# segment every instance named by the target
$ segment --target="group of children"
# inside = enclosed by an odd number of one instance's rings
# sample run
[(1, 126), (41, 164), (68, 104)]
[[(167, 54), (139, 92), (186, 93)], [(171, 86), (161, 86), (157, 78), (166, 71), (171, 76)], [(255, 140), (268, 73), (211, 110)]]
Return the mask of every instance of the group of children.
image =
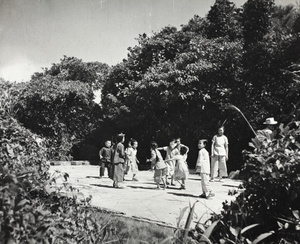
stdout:
[[(125, 159), (124, 157), (124, 177), (130, 171), (131, 171), (133, 176), (132, 180), (134, 181), (138, 181), (137, 177), (139, 160), (137, 158), (137, 152), (138, 142), (134, 139), (130, 139), (128, 143), (128, 147), (124, 150)], [(111, 141), (110, 140), (106, 140), (105, 142), (105, 146), (101, 148), (99, 152), (100, 162), (100, 178), (104, 177), (105, 168), (107, 168), (108, 175), (111, 179), (113, 176), (113, 166), (114, 166), (112, 162), (114, 158), (113, 157), (114, 149)]]
[[(158, 144), (154, 141), (152, 141), (150, 146), (151, 158), (146, 161), (151, 163), (151, 167), (154, 171), (154, 180), (157, 185), (157, 189), (165, 189), (170, 185), (175, 187), (175, 181), (180, 182), (180, 189), (186, 189), (185, 182), (188, 176), (187, 155), (189, 151), (188, 147), (182, 144), (181, 145), (181, 138), (171, 139), (168, 146), (162, 147), (158, 147)], [(100, 161), (100, 178), (103, 177), (105, 166), (108, 170), (109, 177), (114, 181), (113, 186), (117, 188), (122, 188), (118, 183), (123, 181), (126, 174), (131, 171), (133, 176), (132, 181), (138, 181), (137, 177), (139, 160), (137, 158), (137, 151), (138, 143), (135, 139), (130, 139), (127, 147), (125, 150), (123, 144), (125, 139), (125, 135), (121, 134), (118, 137), (118, 143), (112, 146), (111, 141), (107, 140), (104, 147), (99, 151)], [(207, 140), (203, 139), (199, 140), (198, 145), (199, 151), (196, 166), (196, 172), (200, 173), (201, 179), (202, 191), (201, 198), (209, 198), (214, 196), (209, 182), (214, 180), (219, 174), (219, 182), (223, 177), (227, 177), (227, 171), (226, 162), (228, 159), (228, 140), (224, 133), (224, 127), (220, 127), (218, 130), (218, 134), (213, 137), (211, 152), (212, 163), (210, 166), (210, 157), (208, 151), (206, 150)], [(160, 151), (166, 151), (165, 161), (163, 158)], [(160, 187), (162, 182), (163, 188)]]
[[(164, 183), (163, 184), (163, 190), (169, 185), (175, 186), (174, 181), (178, 181), (180, 184), (180, 189), (185, 189), (185, 182), (187, 178), (188, 174), (188, 167), (186, 161), (189, 148), (181, 143), (181, 138), (171, 139), (168, 146), (162, 147), (158, 147), (157, 143), (153, 141), (150, 148), (151, 154), (151, 158), (146, 161), (151, 162), (151, 167), (154, 171), (154, 179), (157, 185), (157, 189), (161, 189), (160, 182)], [(160, 150), (164, 150), (166, 153), (166, 157), (164, 161), (163, 159)], [(170, 179), (170, 184), (169, 181), (169, 177)]]

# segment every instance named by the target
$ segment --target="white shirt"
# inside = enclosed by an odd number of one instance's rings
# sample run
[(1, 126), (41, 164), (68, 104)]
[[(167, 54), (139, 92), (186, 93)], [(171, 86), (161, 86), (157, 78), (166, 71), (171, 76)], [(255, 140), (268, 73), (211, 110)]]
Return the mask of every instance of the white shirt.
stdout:
[(213, 154), (213, 155), (220, 156), (225, 156), (227, 155), (225, 147), (226, 146), (228, 145), (228, 140), (226, 136), (225, 135), (219, 136), (215, 135), (213, 138), (212, 142), (214, 143)]
[(210, 174), (210, 160), (208, 151), (204, 148), (203, 148), (199, 150), (197, 162), (197, 166), (199, 166), (201, 167), (201, 171), (199, 172), (206, 174)]

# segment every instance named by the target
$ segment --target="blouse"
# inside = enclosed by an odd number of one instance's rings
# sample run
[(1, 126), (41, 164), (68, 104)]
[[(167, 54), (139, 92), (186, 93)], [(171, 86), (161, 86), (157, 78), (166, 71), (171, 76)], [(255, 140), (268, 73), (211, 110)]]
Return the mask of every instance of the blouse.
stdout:
[(226, 146), (228, 145), (228, 140), (226, 136), (225, 135), (219, 136), (215, 135), (212, 140), (212, 141), (214, 144), (213, 151), (213, 155), (218, 156), (226, 156), (227, 154), (225, 147)]

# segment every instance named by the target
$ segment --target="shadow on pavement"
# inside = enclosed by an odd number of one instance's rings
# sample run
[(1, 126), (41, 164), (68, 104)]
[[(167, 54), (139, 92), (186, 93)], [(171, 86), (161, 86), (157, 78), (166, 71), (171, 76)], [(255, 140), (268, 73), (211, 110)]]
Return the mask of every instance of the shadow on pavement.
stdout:
[(107, 185), (95, 184), (91, 184), (89, 185), (98, 187), (107, 188), (113, 188), (115, 187)]
[(201, 178), (188, 178), (188, 180), (190, 180), (201, 181)]
[(199, 196), (198, 195), (194, 195), (186, 193), (180, 193), (168, 192), (168, 194), (176, 195), (177, 196), (190, 197), (199, 198)]
[(99, 176), (86, 176), (86, 178), (91, 178), (100, 179)]
[(174, 186), (176, 187), (168, 186), (167, 185), (167, 190), (181, 190), (179, 186), (178, 187)]
[(154, 187), (150, 187), (138, 186), (132, 186), (128, 185), (126, 186), (134, 189), (141, 189), (152, 190), (156, 190), (156, 189), (155, 185)]
[(239, 185), (234, 185), (226, 184), (222, 184), (222, 186), (230, 187), (234, 187), (239, 188)]

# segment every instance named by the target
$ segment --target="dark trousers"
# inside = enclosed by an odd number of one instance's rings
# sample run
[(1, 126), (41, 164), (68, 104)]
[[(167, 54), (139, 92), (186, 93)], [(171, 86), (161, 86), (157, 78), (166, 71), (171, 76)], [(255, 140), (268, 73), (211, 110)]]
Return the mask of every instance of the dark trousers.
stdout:
[(110, 176), (111, 164), (112, 163), (106, 162), (100, 162), (100, 177), (104, 176), (105, 167), (107, 168), (108, 172), (108, 176)]

